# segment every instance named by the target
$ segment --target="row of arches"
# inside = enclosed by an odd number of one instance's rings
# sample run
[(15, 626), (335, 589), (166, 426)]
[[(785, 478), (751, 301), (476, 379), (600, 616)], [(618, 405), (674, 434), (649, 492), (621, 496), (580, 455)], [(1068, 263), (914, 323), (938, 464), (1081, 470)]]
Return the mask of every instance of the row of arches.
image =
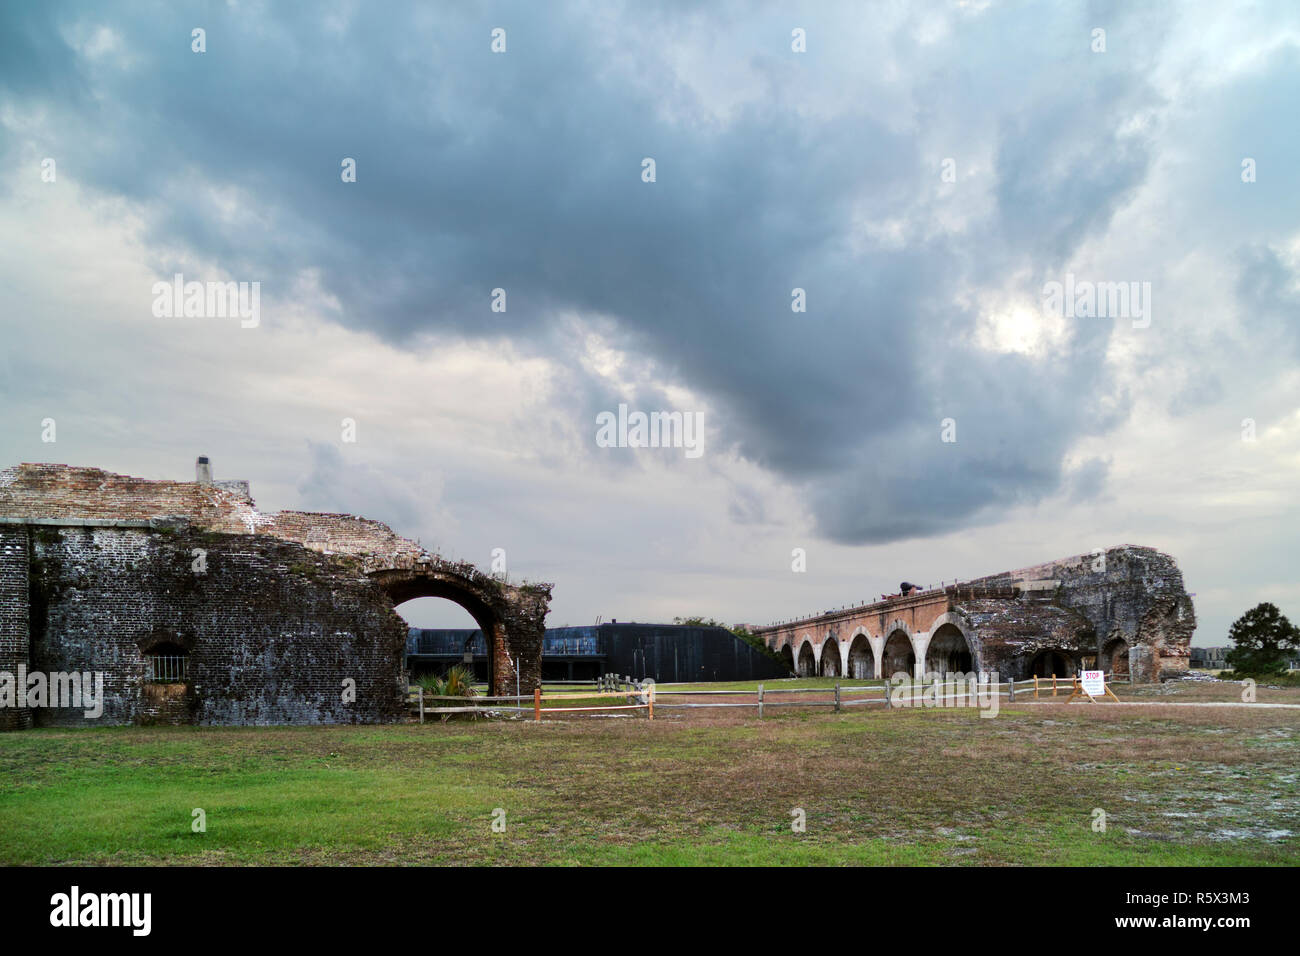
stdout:
[[(917, 674), (917, 647), (923, 648), (924, 667), (921, 673), (969, 673), (975, 671), (979, 662), (963, 629), (954, 621), (940, 618), (929, 635), (912, 635), (904, 628), (896, 626), (882, 643), (860, 629), (852, 638), (845, 654), (837, 637), (828, 634), (819, 646), (814, 644), (811, 635), (805, 634), (795, 642), (786, 640), (778, 650), (790, 671), (801, 677), (816, 676), (867, 679), (890, 676), (899, 672)], [(1073, 677), (1085, 662), (1080, 651), (1055, 646), (1036, 651), (1025, 664), (1024, 677)], [(1130, 643), (1117, 636), (1102, 647), (1096, 666), (1118, 677), (1128, 676)], [(877, 667), (877, 646), (880, 659)]]
[[(827, 635), (818, 649), (813, 643), (811, 636), (806, 634), (799, 640), (797, 657), (791, 642), (782, 643), (778, 651), (788, 668), (799, 676), (847, 677), (854, 679), (869, 679), (903, 672), (914, 674), (917, 668), (917, 640), (903, 628), (894, 628), (881, 645), (879, 659), (870, 635), (861, 630), (852, 637), (845, 652), (836, 636)], [(933, 630), (924, 651), (925, 672), (968, 673), (975, 669), (976, 659), (964, 632), (955, 622), (945, 621)]]

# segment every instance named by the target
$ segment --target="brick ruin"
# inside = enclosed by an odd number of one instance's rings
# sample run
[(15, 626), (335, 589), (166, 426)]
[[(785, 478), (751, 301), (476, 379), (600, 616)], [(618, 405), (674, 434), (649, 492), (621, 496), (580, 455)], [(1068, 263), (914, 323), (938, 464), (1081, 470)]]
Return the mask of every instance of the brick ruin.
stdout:
[[(414, 597), (448, 598), (464, 607), (491, 641), (490, 681), (494, 695), (530, 689), (540, 681), (542, 638), (552, 585), (505, 583), (468, 563), (448, 561), (399, 536), (384, 524), (350, 515), (290, 511), (259, 513), (245, 481), (213, 481), (209, 461), (200, 458), (194, 482), (144, 480), (94, 469), (53, 464), (25, 464), (0, 470), (0, 673), (98, 672), (104, 674), (104, 711), (95, 723), (281, 724), (390, 722), (405, 717), (406, 678), (402, 661), (409, 628), (393, 608)], [(0, 729), (85, 723), (80, 709), (0, 708)], [(158, 679), (163, 665), (179, 667), (184, 680)]]
[(938, 672), (992, 671), (1011, 679), (1051, 675), (1068, 676), (1092, 666), (1145, 683), (1186, 673), (1196, 618), (1175, 559), (1152, 548), (1126, 545), (988, 576), (945, 588), (894, 596), (878, 602), (757, 629), (770, 648), (783, 656), (792, 672), (863, 678), (889, 676), (901, 671), (918, 676)]

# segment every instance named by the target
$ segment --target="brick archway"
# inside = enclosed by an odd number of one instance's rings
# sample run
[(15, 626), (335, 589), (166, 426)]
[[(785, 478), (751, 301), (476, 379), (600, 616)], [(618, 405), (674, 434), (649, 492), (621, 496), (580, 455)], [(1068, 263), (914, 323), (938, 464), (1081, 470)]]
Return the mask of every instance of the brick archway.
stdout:
[(818, 663), (819, 676), (836, 677), (843, 676), (841, 672), (841, 654), (840, 645), (836, 638), (828, 634), (822, 641), (820, 659)]
[(445, 598), (461, 606), (474, 618), (488, 643), (489, 686), (494, 697), (515, 694), (516, 680), (521, 691), (530, 691), (541, 683), (541, 649), (550, 594), (549, 585), (514, 586), (501, 582), (471, 565), (445, 562), (421, 562), (407, 568), (390, 568), (371, 571), (369, 575), (386, 593), (394, 607), (413, 599), (427, 597)]
[(1102, 669), (1111, 673), (1112, 677), (1125, 678), (1129, 677), (1129, 656), (1130, 646), (1123, 636), (1117, 636), (1108, 641), (1103, 647), (1098, 666)]
[(796, 672), (799, 677), (817, 676), (818, 667), (817, 654), (811, 639), (805, 636), (796, 659)]
[(954, 614), (944, 614), (933, 623), (926, 649), (925, 673), (966, 673), (976, 670), (977, 658), (966, 631)]
[(896, 673), (905, 672), (909, 678), (915, 676), (917, 658), (912, 637), (904, 627), (895, 626), (887, 636), (882, 655), (882, 676), (888, 680)]
[(855, 679), (873, 679), (876, 675), (876, 655), (871, 643), (870, 635), (860, 627), (852, 636), (848, 651), (848, 664), (846, 676)]

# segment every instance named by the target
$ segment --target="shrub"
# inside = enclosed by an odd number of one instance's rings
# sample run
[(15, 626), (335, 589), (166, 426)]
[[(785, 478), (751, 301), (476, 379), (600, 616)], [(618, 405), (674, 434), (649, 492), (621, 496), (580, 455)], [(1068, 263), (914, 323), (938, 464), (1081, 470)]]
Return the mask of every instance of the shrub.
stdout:
[[(423, 674), (415, 680), (416, 686), (423, 689), (426, 696), (472, 698), (478, 695), (473, 686), (474, 675), (472, 670), (461, 665), (456, 665), (448, 669), (445, 675)], [(439, 716), (445, 721), (452, 717), (466, 716), (472, 719), (477, 715), (471, 714), (443, 714)], [(448, 701), (437, 701), (434, 705), (446, 705)]]

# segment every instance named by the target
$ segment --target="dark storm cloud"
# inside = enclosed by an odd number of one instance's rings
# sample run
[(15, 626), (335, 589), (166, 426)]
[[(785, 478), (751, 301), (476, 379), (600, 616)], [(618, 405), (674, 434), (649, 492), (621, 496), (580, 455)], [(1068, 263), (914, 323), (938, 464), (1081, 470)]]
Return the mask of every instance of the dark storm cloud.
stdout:
[[(1062, 459), (1072, 441), (1115, 424), (1114, 405), (1104, 405), (1106, 323), (1069, 328), (1062, 351), (1040, 358), (990, 353), (969, 343), (977, 316), (952, 305), (970, 288), (999, 288), (1026, 268), (1037, 281), (1104, 226), (1146, 174), (1149, 145), (1144, 136), (1114, 133), (1151, 99), (1140, 81), (1105, 61), (1078, 57), (1084, 21), (1044, 35), (1031, 12), (991, 15), (978, 30), (1002, 45), (973, 52), (998, 69), (1024, 72), (1023, 95), (977, 106), (997, 162), (992, 214), (953, 234), (932, 230), (937, 168), (915, 134), (884, 123), (867, 110), (821, 120), (802, 115), (779, 91), (803, 80), (779, 29), (762, 61), (771, 103), (741, 106), (726, 122), (664, 119), (658, 107), (681, 92), (675, 78), (654, 72), (660, 15), (629, 12), (623, 39), (602, 46), (587, 11), (523, 3), (484, 14), (366, 7), (339, 33), (312, 8), (99, 10), (95, 5), (4, 9), (3, 98), (48, 109), (59, 168), (86, 185), (139, 202), (155, 245), (210, 257), (237, 279), (262, 281), (265, 299), (285, 298), (300, 271), (313, 268), (340, 305), (337, 320), (398, 343), (423, 334), (510, 338), (571, 365), (573, 413), (588, 421), (627, 398), (580, 374), (572, 348), (557, 343), (551, 320), (563, 310), (606, 317), (617, 345), (670, 383), (686, 385), (710, 402), (712, 447), (728, 446), (804, 488), (821, 533), (845, 542), (881, 541), (948, 530), (990, 508), (1034, 500), (1063, 487)], [(928, 128), (967, 128), (972, 89), (956, 87), (951, 107), (931, 85)], [(59, 38), (101, 22), (120, 35), (119, 53), (75, 56)], [(904, 222), (902, 244), (864, 239), (863, 220)], [(236, 188), (253, 220), (223, 217), (221, 189)], [(488, 53), (488, 30), (507, 26), (509, 53)], [(489, 292), (499, 285), (509, 294), (507, 315), (489, 312)], [(309, 487), (331, 485), (336, 464), (320, 460)], [(357, 159), (358, 183), (340, 183), (341, 158)], [(207, 29), (207, 54), (189, 51), (193, 26)], [(808, 313), (789, 310), (793, 287), (807, 289)], [(656, 159), (658, 183), (640, 181), (641, 159)], [(939, 441), (944, 417), (957, 420), (958, 442)]]

